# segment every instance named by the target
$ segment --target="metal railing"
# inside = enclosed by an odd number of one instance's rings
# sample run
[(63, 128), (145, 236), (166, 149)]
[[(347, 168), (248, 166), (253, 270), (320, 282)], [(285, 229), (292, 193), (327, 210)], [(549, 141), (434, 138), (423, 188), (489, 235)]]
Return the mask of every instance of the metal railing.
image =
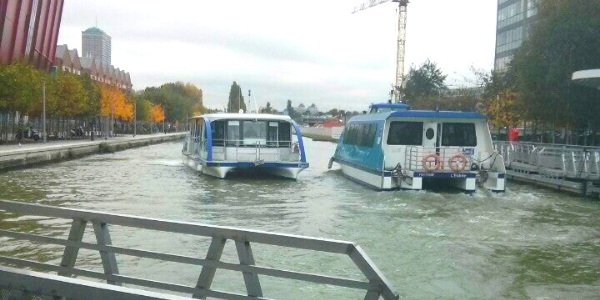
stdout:
[[(259, 278), (265, 276), (349, 288), (367, 292), (363, 299), (372, 300), (381, 298), (388, 300), (400, 298), (389, 282), (360, 247), (351, 242), (308, 237), (194, 223), (170, 221), (96, 212), (22, 203), (9, 201), (0, 201), (0, 209), (13, 213), (72, 220), (68, 240), (58, 238), (0, 229), (0, 236), (38, 243), (65, 246), (60, 265), (56, 265), (0, 255), (0, 263), (26, 268), (55, 272), (59, 275), (69, 277), (73, 275), (103, 280), (110, 284), (119, 286), (125, 284), (157, 289), (164, 291), (187, 294), (195, 298), (205, 299), (209, 297), (223, 299), (265, 299)], [(257, 244), (277, 246), (292, 249), (308, 250), (345, 256), (349, 257), (355, 266), (364, 276), (366, 280), (359, 280), (285, 270), (260, 266), (255, 261), (252, 246)], [(205, 258), (201, 258), (114, 246), (111, 239), (109, 225), (205, 237), (212, 239)], [(121, 275), (115, 254), (145, 258), (202, 267), (196, 286), (191, 286)], [(242, 272), (246, 291), (246, 295), (230, 292), (211, 289), (212, 282), (218, 269)], [(104, 273), (76, 268), (75, 265), (80, 249), (99, 251)], [(227, 240), (235, 243), (239, 263), (224, 262), (220, 260)], [(82, 242), (87, 223), (92, 223), (97, 243)], [(78, 299), (90, 299), (85, 297)]]
[[(222, 154), (225, 161), (231, 160), (236, 161), (280, 161), (295, 162), (300, 161), (300, 154), (294, 142), (290, 141), (270, 141), (249, 143), (243, 140), (229, 140), (217, 139), (213, 141), (213, 153)], [(282, 153), (279, 149), (289, 149), (288, 153)], [(228, 149), (235, 149), (234, 153), (228, 153)], [(277, 150), (276, 154), (268, 150)]]
[(600, 148), (566, 145), (545, 144), (510, 142), (494, 142), (495, 149), (502, 154), (505, 160), (505, 164), (511, 169), (519, 171), (525, 171), (543, 174), (552, 177), (571, 179), (577, 179), (600, 180)]
[[(405, 158), (405, 162), (408, 170), (417, 171), (421, 171), (425, 169), (423, 165), (423, 158), (430, 154), (437, 154), (440, 159), (440, 167), (438, 171), (452, 171), (450, 167), (449, 161), (452, 156), (458, 154), (463, 154), (463, 148), (457, 147), (446, 147), (434, 148), (436, 147), (429, 148), (418, 146), (406, 147)], [(472, 159), (470, 155), (464, 155), (467, 159), (466, 170), (470, 170)]]
[(76, 279), (44, 273), (35, 272), (0, 266), (0, 300), (33, 299), (50, 300), (64, 298), (62, 299), (109, 300), (185, 300), (189, 298), (134, 289)]

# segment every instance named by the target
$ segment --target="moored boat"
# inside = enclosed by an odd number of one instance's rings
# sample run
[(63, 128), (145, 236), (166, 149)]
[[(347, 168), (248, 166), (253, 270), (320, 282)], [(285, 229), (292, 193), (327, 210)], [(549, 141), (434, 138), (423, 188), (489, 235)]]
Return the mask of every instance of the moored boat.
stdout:
[(349, 120), (340, 139), (335, 153), (330, 162), (330, 166), (334, 162), (339, 164), (344, 175), (353, 180), (378, 190), (391, 190), (395, 189), (422, 190), (424, 181), (447, 184), (469, 192), (474, 192), (478, 186), (497, 192), (505, 191), (505, 177), (506, 171), (503, 158), (494, 150), (486, 116), (478, 113), (449, 111), (424, 111), (412, 110), (404, 104), (378, 106), (384, 109), (374, 109), (377, 105), (371, 106), (371, 113), (356, 116)]
[(193, 169), (205, 174), (224, 179), (231, 171), (240, 170), (248, 170), (267, 173), (287, 178), (296, 179), (299, 172), (308, 167), (300, 128), (290, 117), (277, 115), (263, 114), (241, 114), (224, 113), (203, 115), (192, 118), (188, 136), (184, 142), (183, 153), (184, 162)]

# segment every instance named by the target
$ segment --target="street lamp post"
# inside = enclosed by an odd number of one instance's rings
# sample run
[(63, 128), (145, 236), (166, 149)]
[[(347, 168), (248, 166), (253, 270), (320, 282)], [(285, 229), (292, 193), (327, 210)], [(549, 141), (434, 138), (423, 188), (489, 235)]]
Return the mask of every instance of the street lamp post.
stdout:
[(137, 136), (136, 135), (137, 127), (137, 99), (134, 98), (134, 130), (133, 137)]
[(114, 94), (111, 90), (110, 96), (111, 94), (111, 117), (109, 127), (109, 135), (110, 137), (114, 137), (114, 119), (115, 109), (114, 98)]
[(47, 142), (46, 125), (46, 83), (44, 80), (42, 83), (42, 90), (43, 112), (42, 116), (43, 122), (43, 142), (45, 143)]

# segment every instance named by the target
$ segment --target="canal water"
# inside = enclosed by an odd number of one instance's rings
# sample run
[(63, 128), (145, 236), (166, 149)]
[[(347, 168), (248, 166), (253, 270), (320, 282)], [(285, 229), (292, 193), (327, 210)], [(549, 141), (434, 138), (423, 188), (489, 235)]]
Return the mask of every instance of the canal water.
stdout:
[[(307, 140), (306, 144), (310, 167), (295, 181), (264, 177), (237, 177), (221, 180), (199, 175), (180, 163), (180, 143), (168, 143), (0, 174), (0, 199), (11, 200), (150, 217), (232, 226), (353, 241), (361, 245), (388, 278), (404, 299), (598, 299), (600, 294), (600, 202), (570, 196), (510, 182), (506, 194), (496, 194), (480, 191), (471, 196), (449, 190), (422, 192), (378, 192), (367, 189), (344, 178), (338, 170), (327, 170), (327, 163), (335, 148), (334, 144)], [(306, 251), (286, 251), (278, 247), (254, 246), (257, 264), (305, 272), (322, 272), (328, 275), (361, 278), (348, 260)], [(201, 257), (205, 254), (209, 240), (184, 235), (156, 233), (117, 227), (112, 227), (114, 245)], [(201, 268), (117, 255), (122, 274), (189, 285), (195, 284)], [(352, 290), (280, 280), (261, 276), (265, 296), (278, 299), (361, 299), (365, 295)], [(68, 221), (16, 216), (0, 212), (0, 227), (52, 236), (66, 236), (69, 225)], [(59, 264), (62, 247), (36, 244), (0, 238), (0, 254)], [(244, 289), (241, 273), (218, 271), (213, 288), (242, 293)], [(101, 271), (100, 257), (96, 252), (82, 250), (76, 267)], [(224, 260), (236, 262), (233, 243), (227, 243)], [(88, 227), (85, 240), (94, 242), (92, 229)]]

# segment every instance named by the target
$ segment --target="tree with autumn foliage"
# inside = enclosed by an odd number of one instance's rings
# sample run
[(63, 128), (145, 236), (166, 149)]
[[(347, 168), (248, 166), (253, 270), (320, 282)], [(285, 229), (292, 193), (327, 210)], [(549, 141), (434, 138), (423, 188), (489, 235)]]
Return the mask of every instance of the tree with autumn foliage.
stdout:
[(164, 119), (165, 121), (165, 114), (163, 109), (161, 105), (159, 104), (154, 104), (156, 105), (152, 105), (150, 112), (150, 118), (152, 122), (158, 123), (163, 121)]
[(101, 104), (100, 113), (101, 115), (110, 116), (114, 114), (115, 119), (120, 119), (124, 121), (133, 121), (134, 106), (132, 102), (124, 92), (117, 88), (112, 86), (101, 85), (100, 89), (101, 95)]
[(165, 114), (166, 121), (175, 123), (178, 122), (185, 122), (190, 116), (197, 115), (204, 113), (205, 109), (203, 105), (203, 91), (194, 85), (189, 83), (185, 84), (181, 82), (177, 82), (175, 83), (168, 83), (158, 87), (152, 87), (146, 88), (142, 94), (142, 97), (154, 104), (160, 104)]

